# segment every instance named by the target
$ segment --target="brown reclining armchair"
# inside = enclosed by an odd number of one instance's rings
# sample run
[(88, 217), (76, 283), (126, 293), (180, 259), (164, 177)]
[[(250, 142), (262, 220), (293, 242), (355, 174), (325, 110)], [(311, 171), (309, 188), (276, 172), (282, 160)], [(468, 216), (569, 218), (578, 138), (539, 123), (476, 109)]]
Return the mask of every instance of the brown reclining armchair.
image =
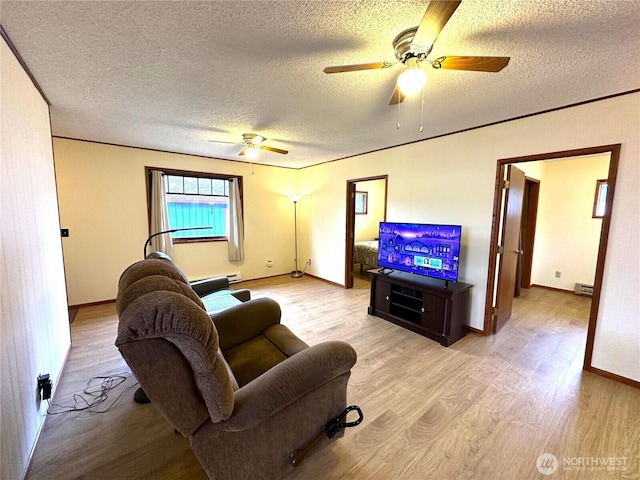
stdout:
[(287, 457), (292, 451), (306, 446), (322, 433), (326, 423), (346, 407), (346, 391), (351, 367), (356, 363), (356, 352), (347, 344), (336, 340), (309, 347), (280, 322), (280, 307), (275, 301), (265, 298), (248, 301), (210, 317), (184, 275), (173, 263), (157, 259), (146, 259), (134, 264), (124, 271), (119, 281), (117, 308), (120, 319), (116, 345), (149, 398), (176, 430), (190, 439), (191, 446), (208, 476), (215, 479), (277, 478), (291, 468)]

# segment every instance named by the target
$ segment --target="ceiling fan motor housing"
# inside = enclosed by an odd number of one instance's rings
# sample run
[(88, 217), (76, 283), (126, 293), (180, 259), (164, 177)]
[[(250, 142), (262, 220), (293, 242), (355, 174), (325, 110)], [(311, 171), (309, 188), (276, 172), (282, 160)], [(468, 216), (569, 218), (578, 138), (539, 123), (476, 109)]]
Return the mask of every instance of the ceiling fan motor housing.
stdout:
[(244, 133), (242, 134), (243, 142), (247, 145), (256, 145), (261, 143), (265, 141), (267, 139), (266, 138), (256, 134), (250, 133)]
[(416, 45), (413, 45), (413, 41), (418, 27), (414, 27), (406, 30), (397, 35), (393, 41), (393, 45), (396, 57), (400, 62), (405, 63), (410, 58), (418, 58), (421, 60), (425, 59), (432, 49), (433, 45), (429, 45), (428, 49), (423, 49), (422, 46), (417, 46), (421, 48), (416, 50)]

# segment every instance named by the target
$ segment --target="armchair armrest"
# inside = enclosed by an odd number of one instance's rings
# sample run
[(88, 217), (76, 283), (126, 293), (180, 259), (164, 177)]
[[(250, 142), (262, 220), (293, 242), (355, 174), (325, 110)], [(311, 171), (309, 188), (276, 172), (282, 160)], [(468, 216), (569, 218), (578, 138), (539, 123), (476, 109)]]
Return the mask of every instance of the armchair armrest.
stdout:
[(202, 280), (193, 282), (190, 282), (191, 287), (200, 298), (211, 293), (221, 290), (229, 289), (229, 283), (227, 277), (221, 276)]
[(219, 335), (219, 347), (223, 352), (259, 335), (270, 326), (280, 323), (281, 312), (279, 304), (274, 300), (267, 298), (260, 298), (245, 302), (218, 313), (213, 314), (210, 316), (215, 325)]
[(307, 393), (337, 377), (349, 372), (355, 363), (357, 356), (355, 350), (347, 343), (340, 341), (330, 341), (315, 345), (285, 360), (235, 392), (234, 410), (230, 418), (224, 422), (227, 431), (241, 431), (255, 426), (292, 403)]
[(251, 295), (249, 290), (247, 289), (237, 289), (232, 291), (230, 294), (239, 300), (243, 302), (249, 301), (251, 299)]

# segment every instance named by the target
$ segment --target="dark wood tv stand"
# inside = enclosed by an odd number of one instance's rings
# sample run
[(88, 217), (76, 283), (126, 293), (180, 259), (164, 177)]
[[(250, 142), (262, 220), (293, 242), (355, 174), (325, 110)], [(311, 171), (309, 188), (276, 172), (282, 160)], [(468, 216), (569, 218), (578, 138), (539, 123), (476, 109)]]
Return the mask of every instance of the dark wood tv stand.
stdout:
[(381, 273), (380, 268), (368, 271), (371, 279), (371, 295), (368, 313), (392, 322), (436, 341), (447, 347), (466, 335), (468, 329), (470, 289), (473, 285), (456, 282), (445, 285), (445, 281), (402, 272)]

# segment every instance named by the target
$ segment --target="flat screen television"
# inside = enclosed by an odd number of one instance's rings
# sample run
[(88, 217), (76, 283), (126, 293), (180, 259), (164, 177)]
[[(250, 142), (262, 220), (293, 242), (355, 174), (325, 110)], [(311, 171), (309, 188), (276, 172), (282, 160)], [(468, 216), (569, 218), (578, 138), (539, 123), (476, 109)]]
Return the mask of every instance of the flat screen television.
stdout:
[(444, 280), (448, 282), (456, 282), (458, 278), (461, 231), (461, 226), (449, 225), (381, 222), (379, 229), (378, 264), (382, 268), (407, 272)]

